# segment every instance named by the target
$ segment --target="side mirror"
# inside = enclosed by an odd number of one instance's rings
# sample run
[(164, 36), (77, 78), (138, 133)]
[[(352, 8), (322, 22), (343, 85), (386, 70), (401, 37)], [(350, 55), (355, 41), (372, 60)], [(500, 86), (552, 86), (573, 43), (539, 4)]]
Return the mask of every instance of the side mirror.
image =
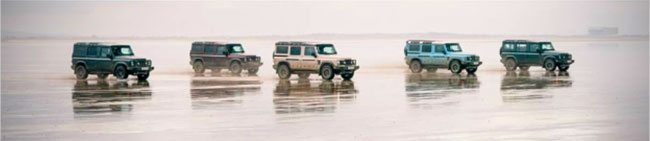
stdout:
[(313, 53), (310, 55), (316, 58), (317, 57), (316, 53)]
[(114, 55), (112, 54), (108, 54), (108, 58), (113, 59), (114, 57)]
[(539, 53), (542, 53), (544, 51), (540, 49), (535, 50)]
[(221, 53), (227, 56), (229, 55), (228, 51), (224, 51)]

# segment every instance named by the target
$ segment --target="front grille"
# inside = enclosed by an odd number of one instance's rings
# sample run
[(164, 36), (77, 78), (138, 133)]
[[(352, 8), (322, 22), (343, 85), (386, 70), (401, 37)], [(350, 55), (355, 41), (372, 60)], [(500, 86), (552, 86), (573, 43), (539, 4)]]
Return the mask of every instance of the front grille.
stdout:
[(479, 61), (480, 60), (479, 56), (470, 56), (472, 57), (468, 57), (468, 61)]
[(345, 60), (341, 60), (340, 63), (342, 65), (355, 65), (356, 63), (356, 61), (355, 60), (347, 59)]
[(261, 58), (259, 56), (255, 56), (253, 57), (248, 57), (247, 56), (246, 61), (253, 61), (257, 62), (261, 61)]

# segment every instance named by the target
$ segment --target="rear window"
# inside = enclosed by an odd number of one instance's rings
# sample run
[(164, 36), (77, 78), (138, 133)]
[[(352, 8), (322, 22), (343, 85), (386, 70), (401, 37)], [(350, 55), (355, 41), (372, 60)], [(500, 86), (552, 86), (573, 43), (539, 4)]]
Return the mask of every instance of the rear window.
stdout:
[(277, 46), (276, 49), (276, 53), (279, 54), (287, 54), (288, 52), (288, 47), (286, 46)]
[(514, 45), (509, 43), (505, 43), (507, 44), (503, 44), (502, 51), (514, 51)]
[(203, 53), (203, 46), (199, 44), (193, 44), (192, 47), (191, 53)]
[(74, 47), (73, 56), (86, 56), (87, 52), (87, 47), (85, 46), (79, 45), (75, 45)]
[(290, 51), (290, 55), (298, 55), (299, 56), (301, 52), (301, 48), (299, 47), (291, 47)]
[(90, 56), (97, 56), (98, 52), (97, 50), (98, 50), (96, 46), (90, 46), (92, 47), (88, 47), (87, 54), (85, 55)]
[(420, 45), (415, 44), (411, 44), (410, 46), (409, 44), (409, 51), (420, 51)]
[(425, 52), (430, 53), (432, 50), (432, 45), (430, 44), (424, 44), (426, 45), (422, 45), (422, 52)]

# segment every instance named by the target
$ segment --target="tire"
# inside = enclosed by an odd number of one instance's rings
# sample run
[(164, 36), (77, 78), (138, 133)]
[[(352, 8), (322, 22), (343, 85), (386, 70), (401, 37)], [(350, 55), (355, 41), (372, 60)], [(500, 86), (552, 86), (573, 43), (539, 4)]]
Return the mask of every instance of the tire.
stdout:
[(107, 78), (109, 74), (104, 73), (100, 73), (96, 75), (98, 76), (97, 77), (100, 79), (102, 79), (102, 80)]
[(335, 74), (335, 73), (332, 66), (330, 65), (325, 65), (321, 67), (320, 72), (322, 79), (327, 80), (332, 80), (334, 78)]
[(85, 66), (83, 65), (79, 65), (75, 67), (75, 72), (74, 72), (77, 79), (86, 79), (88, 76), (88, 72)]
[(529, 66), (519, 66), (519, 69), (522, 71), (529, 71), (527, 70), (531, 67)]
[(127, 79), (129, 75), (128, 74), (126, 69), (125, 66), (121, 65), (120, 65), (116, 67), (114, 71), (114, 76), (118, 79)]
[(259, 70), (259, 68), (250, 68), (252, 69), (248, 69), (248, 74), (257, 74), (257, 73)]
[(347, 74), (341, 74), (341, 77), (345, 80), (350, 80), (354, 75), (354, 73), (349, 73)]
[(291, 74), (291, 70), (290, 69), (287, 65), (283, 64), (279, 66), (278, 67), (276, 71), (276, 72), (281, 79), (286, 79), (290, 78)]
[(507, 71), (512, 71), (516, 70), (517, 66), (517, 65), (514, 59), (510, 58), (508, 58), (504, 64), (504, 68), (505, 67)]
[(205, 69), (205, 67), (202, 61), (195, 61), (193, 65), (194, 72), (197, 73), (204, 73)]
[(450, 71), (455, 74), (458, 74), (462, 72), (463, 68), (459, 61), (453, 60), (455, 61), (452, 61), (449, 67)]
[(148, 76), (149, 78), (150, 73), (145, 73), (147, 74), (141, 74), (137, 75), (138, 80), (142, 81), (143, 80), (147, 80)]
[(474, 74), (477, 70), (479, 68), (474, 68), (472, 69), (466, 69), (467, 73), (470, 74)]
[(567, 71), (569, 68), (569, 66), (564, 66), (566, 67), (559, 66), (561, 67), (558, 67), (559, 70), (563, 72)]
[(437, 68), (430, 68), (426, 70), (428, 71), (427, 72), (431, 73), (435, 73), (437, 70)]
[(310, 73), (299, 73), (298, 75), (300, 79), (307, 79), (310, 75)]
[(241, 73), (242, 69), (242, 67), (240, 63), (238, 62), (232, 62), (230, 65), (229, 70), (233, 73), (237, 74)]
[(420, 73), (422, 70), (422, 66), (421, 62), (417, 60), (413, 60), (409, 65), (409, 67), (412, 73)]
[(551, 59), (548, 59), (544, 61), (544, 68), (548, 71), (555, 71), (555, 70), (557, 67), (555, 62)]

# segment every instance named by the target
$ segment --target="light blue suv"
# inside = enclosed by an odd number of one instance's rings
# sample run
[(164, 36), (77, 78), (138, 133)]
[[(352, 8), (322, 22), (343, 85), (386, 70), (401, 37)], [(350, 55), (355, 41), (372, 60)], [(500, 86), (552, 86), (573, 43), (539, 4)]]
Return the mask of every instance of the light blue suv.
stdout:
[(431, 40), (408, 40), (404, 49), (405, 57), (405, 61), (413, 73), (420, 73), (423, 68), (430, 72), (435, 72), (439, 68), (445, 68), (456, 74), (461, 73), (464, 68), (470, 75), (474, 73), (482, 63), (479, 59), (479, 55), (463, 53), (459, 43), (449, 43)]

